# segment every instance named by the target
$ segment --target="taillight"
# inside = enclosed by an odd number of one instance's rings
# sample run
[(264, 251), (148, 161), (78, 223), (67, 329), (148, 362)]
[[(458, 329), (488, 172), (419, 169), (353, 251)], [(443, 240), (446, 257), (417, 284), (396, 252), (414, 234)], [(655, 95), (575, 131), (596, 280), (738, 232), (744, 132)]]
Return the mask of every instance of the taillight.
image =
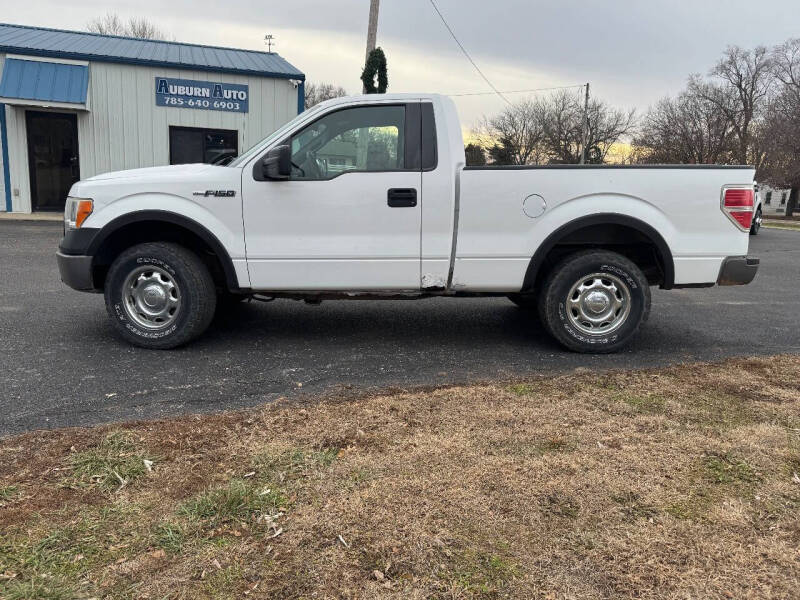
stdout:
[(748, 231), (751, 227), (753, 215), (754, 203), (754, 191), (752, 186), (746, 187), (727, 187), (723, 188), (722, 199), (722, 210), (741, 230)]

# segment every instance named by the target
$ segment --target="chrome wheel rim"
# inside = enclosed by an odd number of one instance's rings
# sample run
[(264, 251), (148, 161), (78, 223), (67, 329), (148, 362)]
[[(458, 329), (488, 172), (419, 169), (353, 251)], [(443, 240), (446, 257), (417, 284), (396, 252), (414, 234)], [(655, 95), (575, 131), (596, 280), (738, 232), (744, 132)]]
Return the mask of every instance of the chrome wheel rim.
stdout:
[(631, 295), (629, 287), (623, 280), (616, 276), (608, 273), (594, 273), (580, 279), (571, 287), (566, 299), (566, 312), (571, 325), (584, 334), (593, 336), (605, 335), (618, 329), (626, 321), (631, 309)]
[(169, 327), (176, 319), (179, 313), (181, 305), (181, 296), (179, 288), (171, 274), (158, 266), (141, 266), (132, 271), (126, 279), (123, 285), (123, 305), (127, 316), (140, 327), (150, 330), (159, 330)]

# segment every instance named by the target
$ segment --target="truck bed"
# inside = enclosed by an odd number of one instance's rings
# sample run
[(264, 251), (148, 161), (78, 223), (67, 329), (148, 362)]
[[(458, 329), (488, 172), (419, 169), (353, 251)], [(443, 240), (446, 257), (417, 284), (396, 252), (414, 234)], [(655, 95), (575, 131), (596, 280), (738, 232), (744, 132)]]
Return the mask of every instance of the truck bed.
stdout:
[(670, 249), (674, 260), (674, 279), (669, 286), (698, 285), (715, 282), (723, 260), (733, 254), (747, 255), (749, 236), (735, 226), (721, 209), (721, 193), (724, 185), (752, 185), (755, 169), (745, 166), (681, 165), (528, 165), (467, 167), (461, 172), (458, 206), (458, 231), (453, 280), (454, 286), (483, 291), (500, 291), (523, 281), (530, 260), (549, 235), (569, 222), (592, 215), (624, 215), (642, 222), (659, 232)]

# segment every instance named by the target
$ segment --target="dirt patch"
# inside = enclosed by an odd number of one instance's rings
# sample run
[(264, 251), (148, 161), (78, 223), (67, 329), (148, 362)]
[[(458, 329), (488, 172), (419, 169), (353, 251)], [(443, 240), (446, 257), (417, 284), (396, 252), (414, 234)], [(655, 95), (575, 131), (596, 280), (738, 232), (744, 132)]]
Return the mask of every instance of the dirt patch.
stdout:
[(422, 598), (791, 597), (796, 595), (800, 555), (800, 357), (787, 356), (650, 370), (545, 377), (508, 384), (450, 388), (293, 405), (277, 403), (258, 410), (95, 428), (32, 433), (0, 441), (0, 598)]

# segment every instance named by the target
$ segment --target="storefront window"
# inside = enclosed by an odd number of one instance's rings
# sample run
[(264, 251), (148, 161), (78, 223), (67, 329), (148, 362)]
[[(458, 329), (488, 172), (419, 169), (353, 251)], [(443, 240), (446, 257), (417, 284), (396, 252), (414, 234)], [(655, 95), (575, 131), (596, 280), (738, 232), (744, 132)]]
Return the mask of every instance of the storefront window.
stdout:
[(238, 154), (238, 132), (234, 130), (221, 130), (170, 126), (170, 164), (206, 163), (210, 164), (225, 165), (231, 162)]

